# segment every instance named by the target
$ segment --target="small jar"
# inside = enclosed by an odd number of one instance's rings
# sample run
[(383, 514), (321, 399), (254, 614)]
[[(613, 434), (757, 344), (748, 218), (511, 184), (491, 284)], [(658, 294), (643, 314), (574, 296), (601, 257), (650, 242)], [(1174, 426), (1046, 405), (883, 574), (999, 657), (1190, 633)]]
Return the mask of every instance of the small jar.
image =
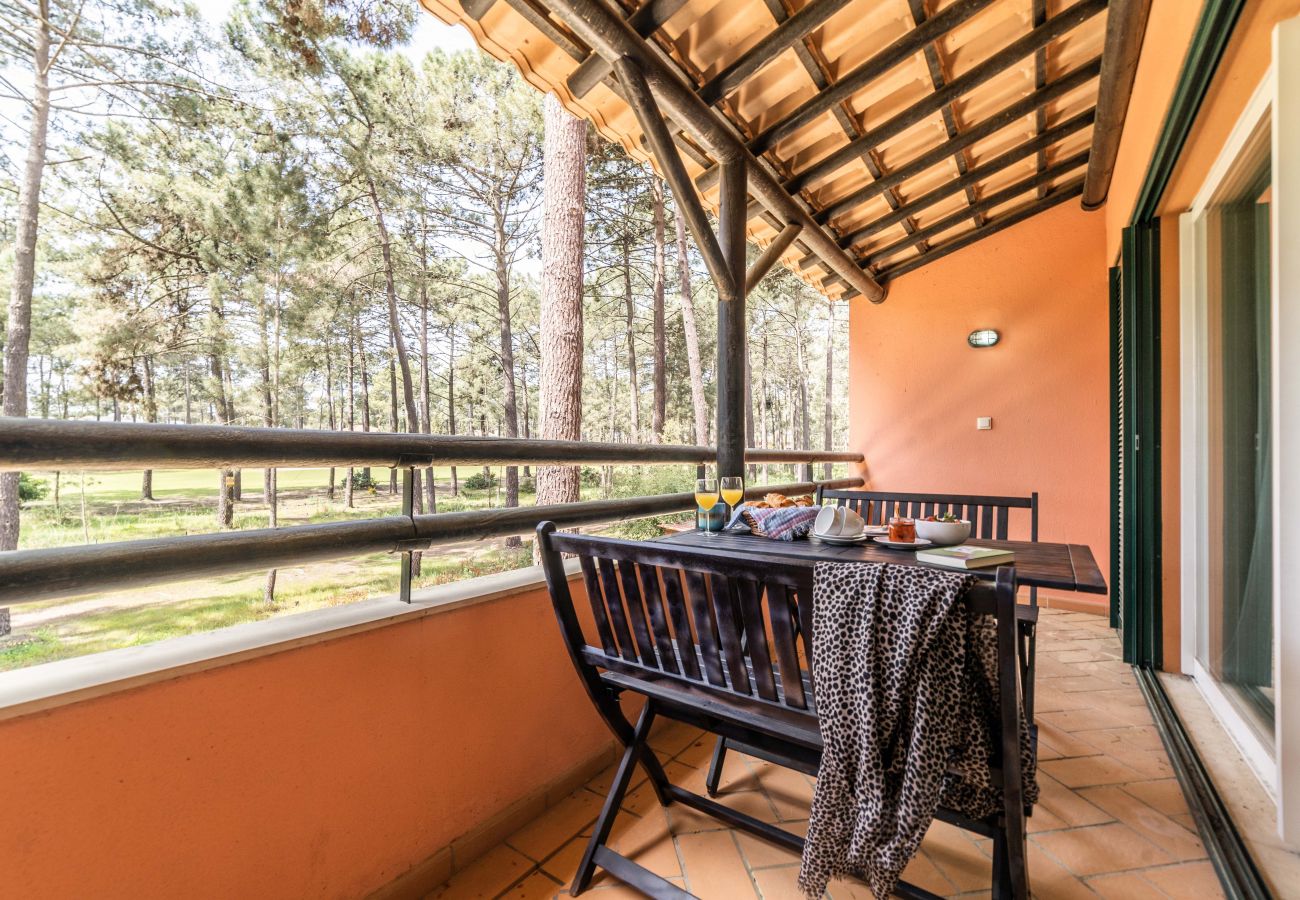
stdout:
[(889, 526), (889, 538), (890, 542), (914, 543), (916, 539), (915, 519), (896, 516), (890, 519)]

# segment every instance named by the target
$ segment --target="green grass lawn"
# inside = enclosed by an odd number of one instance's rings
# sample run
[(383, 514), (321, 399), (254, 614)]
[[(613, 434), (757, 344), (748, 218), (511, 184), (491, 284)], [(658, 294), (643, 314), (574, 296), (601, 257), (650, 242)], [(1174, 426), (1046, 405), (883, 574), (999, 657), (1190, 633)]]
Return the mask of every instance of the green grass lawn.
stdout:
[[(280, 569), (273, 603), (264, 601), (264, 571), (136, 589), (103, 596), (41, 602), (12, 607), (14, 634), (0, 641), (0, 671), (122, 647), (396, 593), (399, 578), (398, 561), (384, 553), (301, 568)], [(23, 506), (20, 549), (123, 541), (216, 531), (217, 476), (214, 471), (171, 471), (154, 471), (154, 502), (140, 500), (141, 472), (62, 474), (56, 505), (53, 473), (32, 473), (50, 489), (44, 499)], [(353, 509), (345, 506), (340, 469), (335, 498), (327, 497), (328, 469), (285, 469), (278, 472), (280, 526), (398, 514), (401, 498), (388, 492), (388, 469), (372, 469), (376, 490), (356, 490)], [(531, 542), (512, 549), (501, 540), (438, 548), (425, 554), (416, 589), (531, 565)], [(631, 468), (617, 472), (611, 496), (633, 496), (689, 490), (695, 472), (690, 466)], [(235, 529), (266, 528), (268, 523), (260, 470), (244, 470), (242, 499), (236, 504)], [(450, 470), (438, 470), (439, 513), (504, 505), (500, 486), (450, 496)], [(614, 524), (601, 532), (632, 538), (647, 538), (659, 534), (658, 522), (690, 514)], [(582, 488), (583, 500), (603, 496), (598, 479), (587, 478)], [(522, 480), (520, 504), (533, 503), (531, 479)], [(461, 481), (479, 469), (459, 469)]]

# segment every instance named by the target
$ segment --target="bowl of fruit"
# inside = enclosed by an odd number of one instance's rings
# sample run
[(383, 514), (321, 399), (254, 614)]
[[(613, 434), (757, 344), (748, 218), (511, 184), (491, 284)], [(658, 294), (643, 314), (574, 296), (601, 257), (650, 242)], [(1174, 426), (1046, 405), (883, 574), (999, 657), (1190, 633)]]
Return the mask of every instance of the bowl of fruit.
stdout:
[(916, 536), (930, 541), (937, 546), (954, 545), (962, 543), (970, 537), (971, 523), (967, 520), (963, 520), (950, 513), (944, 513), (916, 519)]

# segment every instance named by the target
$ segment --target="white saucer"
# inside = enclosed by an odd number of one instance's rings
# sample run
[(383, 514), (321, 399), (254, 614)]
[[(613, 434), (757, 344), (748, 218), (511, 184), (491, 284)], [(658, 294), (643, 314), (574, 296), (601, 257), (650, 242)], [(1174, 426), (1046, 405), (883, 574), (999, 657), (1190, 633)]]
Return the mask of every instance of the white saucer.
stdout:
[(931, 545), (933, 542), (927, 539), (919, 538), (912, 542), (902, 542), (890, 541), (887, 536), (873, 538), (875, 542), (894, 549), (914, 549)]
[(811, 538), (820, 542), (836, 545), (853, 545), (863, 543), (868, 539), (868, 535), (864, 533), (853, 537), (845, 537), (810, 533)]
[(888, 526), (884, 525), (864, 526), (864, 534), (869, 535), (888, 535)]

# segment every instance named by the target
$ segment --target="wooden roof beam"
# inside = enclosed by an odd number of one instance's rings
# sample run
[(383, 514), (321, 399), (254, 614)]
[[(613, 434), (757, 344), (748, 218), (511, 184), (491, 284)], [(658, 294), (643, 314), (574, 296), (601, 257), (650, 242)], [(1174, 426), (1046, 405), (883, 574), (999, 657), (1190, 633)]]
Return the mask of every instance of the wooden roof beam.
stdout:
[(874, 147), (904, 132), (955, 99), (1001, 74), (1038, 49), (1068, 32), (1106, 8), (1107, 0), (1081, 0), (1050, 20), (1046, 24), (1015, 41), (969, 71), (877, 127), (793, 176), (783, 185), (793, 194), (843, 167), (862, 153), (864, 147)]
[(900, 184), (941, 162), (957, 150), (965, 148), (998, 132), (1023, 117), (1074, 90), (1096, 77), (1100, 70), (1100, 57), (1096, 57), (1045, 88), (1003, 108), (975, 126), (963, 131), (955, 140), (941, 144), (897, 168), (879, 181), (871, 183), (831, 204), (815, 216), (819, 222), (825, 223), (859, 205), (872, 199), (888, 187)]
[(935, 247), (928, 252), (911, 258), (897, 265), (885, 269), (878, 274), (883, 280), (890, 281), (898, 277), (1019, 223), (1081, 194), (1083, 190), (1083, 179), (1081, 178), (1051, 192), (1044, 198), (1036, 200), (1019, 209), (991, 220), (985, 225)]
[(1094, 210), (1105, 204), (1116, 162), (1152, 0), (1112, 0), (1106, 28), (1099, 92), (1097, 124), (1093, 133), (1092, 156), (1082, 196), (1082, 207), (1087, 210)]
[[(646, 39), (659, 29), (679, 10), (684, 6), (687, 0), (648, 0), (628, 17), (627, 22), (638, 35)], [(576, 99), (583, 97), (612, 72), (610, 64), (599, 55), (592, 52), (567, 79), (565, 84)]]
[(547, 0), (548, 6), (580, 39), (609, 62), (627, 56), (639, 63), (661, 109), (696, 138), (707, 153), (720, 160), (742, 160), (748, 171), (749, 192), (786, 223), (797, 222), (805, 227), (800, 239), (853, 288), (875, 302), (883, 299), (885, 291), (870, 275), (861, 269), (822, 226), (815, 222), (806, 207), (783, 189), (776, 176), (747, 149), (731, 124), (719, 113), (700, 100), (694, 88), (662, 50), (641, 37), (602, 0)]
[[(1047, 82), (1047, 53), (1044, 46), (1035, 52), (1034, 65), (1035, 90), (1043, 89)], [(1047, 16), (1047, 0), (1031, 0), (1031, 26), (1036, 28), (1045, 23)], [(1040, 107), (1035, 113), (1035, 135), (1041, 134), (1046, 129), (1047, 114), (1046, 107)], [(1045, 149), (1040, 151), (1036, 162), (1037, 170), (1041, 172), (1047, 166), (1047, 154)], [(1049, 189), (1045, 184), (1038, 188), (1038, 198), (1045, 197)]]
[(700, 87), (698, 94), (711, 106), (736, 89), (747, 79), (758, 72), (791, 46), (818, 28), (848, 4), (852, 0), (812, 0), (807, 5), (780, 23), (776, 29), (765, 36), (749, 50)]
[(745, 277), (745, 293), (748, 294), (754, 290), (802, 230), (803, 226), (797, 223), (792, 223), (781, 230), (777, 236), (762, 252), (758, 258), (747, 271)]
[(969, 219), (973, 209), (985, 213), (1021, 195), (1031, 191), (1085, 165), (1088, 159), (1088, 151), (1085, 150), (1008, 187), (989, 195), (973, 207), (964, 208), (894, 243), (869, 254), (863, 258), (864, 264), (874, 266), (921, 241), (943, 233)]
[[(966, 174), (914, 199), (904, 207), (875, 220), (841, 238), (841, 245), (847, 247), (901, 222), (904, 216), (911, 216), (958, 192), (966, 189), (1024, 159), (1034, 155), (1093, 123), (1095, 111), (1091, 109), (1073, 117), (1038, 136), (970, 170)], [(1079, 163), (1087, 161), (1087, 150), (1080, 155)]]
[[(854, 94), (872, 81), (913, 56), (928, 44), (990, 5), (997, 0), (958, 0), (954, 4), (903, 36), (875, 56), (816, 94), (785, 118), (761, 132), (748, 142), (748, 148), (756, 154), (763, 153), (784, 137), (791, 134)], [(711, 187), (717, 180), (717, 166), (697, 177), (697, 183), (703, 188)]]
[(632, 110), (662, 170), (720, 295), (733, 294), (737, 290), (718, 241), (701, 202), (693, 187), (680, 155), (643, 74), (637, 63), (626, 56), (613, 61), (613, 68), (623, 89), (625, 98)]

